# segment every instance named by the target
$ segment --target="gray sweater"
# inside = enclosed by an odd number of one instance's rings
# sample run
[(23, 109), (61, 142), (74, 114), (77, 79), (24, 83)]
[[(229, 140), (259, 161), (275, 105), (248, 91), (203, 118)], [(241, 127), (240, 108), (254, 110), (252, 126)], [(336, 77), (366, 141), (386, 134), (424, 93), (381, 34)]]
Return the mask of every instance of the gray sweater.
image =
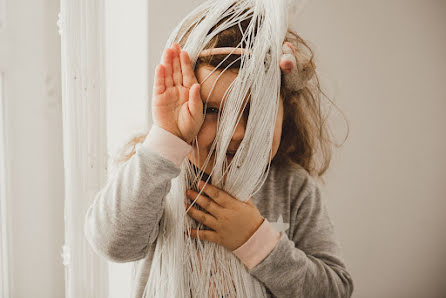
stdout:
[[(261, 189), (251, 198), (261, 214), (280, 232), (280, 240), (271, 252), (253, 268), (248, 271), (265, 285), (269, 297), (351, 297), (353, 290), (353, 281), (342, 259), (341, 249), (336, 237), (334, 227), (330, 219), (319, 188), (316, 182), (305, 169), (294, 166), (279, 167), (273, 162), (266, 180)], [(136, 270), (133, 280), (131, 298), (141, 298), (147, 281), (162, 216), (165, 196), (170, 190), (171, 180), (179, 175), (180, 171), (178, 165), (147, 145), (147, 137), (145, 143), (136, 147), (136, 154), (126, 162), (97, 194), (87, 212), (85, 218), (85, 236), (95, 252), (111, 261), (118, 262), (129, 262), (143, 259)]]

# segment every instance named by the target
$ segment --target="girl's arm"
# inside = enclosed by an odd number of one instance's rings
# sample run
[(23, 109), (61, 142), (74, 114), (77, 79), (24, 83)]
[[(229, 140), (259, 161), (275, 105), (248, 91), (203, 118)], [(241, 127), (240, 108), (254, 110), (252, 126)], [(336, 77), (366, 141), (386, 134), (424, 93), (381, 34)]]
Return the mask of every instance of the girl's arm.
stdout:
[(353, 281), (342, 260), (340, 246), (336, 239), (333, 225), (328, 215), (327, 210), (321, 198), (320, 190), (312, 178), (308, 176), (303, 187), (294, 203), (291, 210), (296, 227), (290, 240), (286, 233), (282, 232), (276, 245), (266, 257), (252, 268), (248, 268), (249, 272), (263, 283), (277, 297), (351, 297), (353, 290)]
[(156, 126), (152, 126), (151, 130), (143, 143), (136, 147), (136, 153), (126, 162), (97, 194), (86, 213), (84, 225), (84, 232), (88, 241), (96, 253), (116, 262), (128, 262), (143, 258), (146, 254), (150, 243), (154, 243), (158, 235), (160, 220), (163, 214), (164, 199), (171, 186), (171, 180), (180, 174), (180, 165), (192, 147), (181, 139), (166, 131)]

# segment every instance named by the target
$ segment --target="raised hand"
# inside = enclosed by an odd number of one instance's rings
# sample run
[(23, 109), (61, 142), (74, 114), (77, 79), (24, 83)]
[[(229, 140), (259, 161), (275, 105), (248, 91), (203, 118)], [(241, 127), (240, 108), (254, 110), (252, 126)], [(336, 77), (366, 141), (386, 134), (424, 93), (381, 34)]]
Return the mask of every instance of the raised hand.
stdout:
[(188, 53), (180, 48), (179, 43), (174, 43), (172, 47), (165, 50), (163, 58), (163, 63), (156, 66), (152, 100), (152, 115), (154, 124), (174, 134), (190, 144), (199, 132), (204, 120), (203, 109), (203, 105), (200, 94), (200, 86), (194, 73)]

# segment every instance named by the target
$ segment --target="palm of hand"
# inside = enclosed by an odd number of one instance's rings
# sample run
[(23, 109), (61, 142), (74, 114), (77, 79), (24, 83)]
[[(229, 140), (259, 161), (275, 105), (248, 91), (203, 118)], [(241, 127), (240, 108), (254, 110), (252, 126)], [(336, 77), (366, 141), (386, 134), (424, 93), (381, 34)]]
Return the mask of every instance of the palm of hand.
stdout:
[[(171, 86), (173, 87), (166, 88), (165, 92), (154, 97), (153, 104), (153, 110), (157, 110), (158, 114), (153, 116), (155, 120), (161, 123), (171, 122), (172, 129), (174, 129), (176, 134), (181, 137), (188, 133), (185, 132), (190, 130), (194, 123), (190, 123), (190, 117), (185, 117), (188, 108), (187, 104), (189, 97), (189, 88), (182, 86)], [(176, 118), (177, 123), (173, 123)]]
[(192, 68), (188, 54), (180, 49), (179, 45), (175, 43), (172, 48), (169, 48), (165, 51), (163, 64), (158, 65), (155, 75), (155, 81), (153, 93), (152, 111), (153, 115), (154, 123), (190, 143), (197, 134), (202, 124), (204, 119), (200, 94), (200, 88)]

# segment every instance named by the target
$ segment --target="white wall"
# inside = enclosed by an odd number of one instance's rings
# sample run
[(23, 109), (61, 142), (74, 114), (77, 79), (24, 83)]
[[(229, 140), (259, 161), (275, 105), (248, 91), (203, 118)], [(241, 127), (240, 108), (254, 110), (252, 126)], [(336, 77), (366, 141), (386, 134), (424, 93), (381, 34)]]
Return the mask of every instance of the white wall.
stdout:
[[(126, 2), (115, 0), (105, 1), (106, 37), (106, 60), (107, 114), (108, 145), (110, 154), (114, 154), (131, 135), (145, 129), (147, 124), (148, 103), (147, 74), (147, 27), (147, 1), (139, 0)], [(130, 285), (131, 263), (117, 263), (109, 262), (109, 298), (116, 298), (129, 297)]]
[(42, 1), (7, 0), (0, 13), (5, 18), (0, 34), (0, 71), (4, 72), (5, 120), (6, 146), (8, 190), (8, 217), (10, 232), (9, 246), (11, 254), (9, 260), (11, 272), (11, 297), (59, 298), (64, 296), (64, 269), (60, 255), (63, 242), (63, 213), (64, 193), (62, 143), (62, 128), (60, 81), (60, 42), (56, 25), (59, 2), (55, 0)]
[[(296, 20), (304, 37), (314, 44), (319, 69), (329, 81), (337, 104), (349, 119), (350, 134), (345, 144), (337, 151), (326, 179), (327, 183), (324, 193), (329, 203), (329, 212), (334, 222), (344, 252), (345, 260), (352, 274), (355, 286), (354, 297), (446, 297), (444, 278), (446, 271), (446, 240), (444, 229), (446, 225), (446, 183), (446, 141), (445, 137), (446, 121), (446, 96), (443, 89), (446, 79), (446, 2), (431, 0), (356, 1), (352, 0), (332, 1), (309, 1), (301, 20)], [(342, 141), (345, 134), (345, 124), (339, 114), (335, 119), (338, 142)]]

